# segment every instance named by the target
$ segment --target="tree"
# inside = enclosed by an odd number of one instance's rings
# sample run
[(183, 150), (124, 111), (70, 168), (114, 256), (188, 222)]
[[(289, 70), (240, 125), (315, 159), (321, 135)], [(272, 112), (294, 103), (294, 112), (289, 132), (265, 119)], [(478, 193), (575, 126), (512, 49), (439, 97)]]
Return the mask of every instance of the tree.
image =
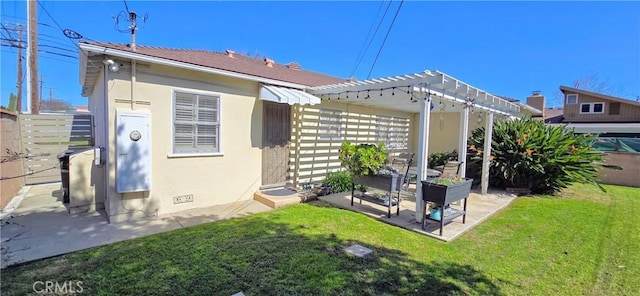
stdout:
[(17, 96), (15, 94), (11, 93), (10, 92), (9, 99), (9, 103), (7, 108), (6, 109), (10, 111), (16, 111)]
[(610, 84), (608, 80), (602, 80), (599, 78), (597, 73), (591, 73), (574, 81), (572, 87), (592, 92), (620, 97), (625, 90), (622, 88), (617, 88)]
[[(607, 95), (619, 97), (625, 97), (624, 92), (624, 88), (620, 87), (616, 87), (610, 83), (608, 79), (607, 80), (603, 80), (599, 77), (597, 73), (593, 72), (579, 78), (574, 81), (572, 85), (568, 85), (571, 87), (583, 90)], [(554, 97), (554, 103), (562, 107), (564, 100), (564, 94), (558, 90)]]
[(47, 100), (44, 100), (40, 102), (40, 108), (41, 110), (54, 111), (64, 111), (75, 110), (75, 109), (70, 102), (65, 101), (58, 99), (51, 99)]

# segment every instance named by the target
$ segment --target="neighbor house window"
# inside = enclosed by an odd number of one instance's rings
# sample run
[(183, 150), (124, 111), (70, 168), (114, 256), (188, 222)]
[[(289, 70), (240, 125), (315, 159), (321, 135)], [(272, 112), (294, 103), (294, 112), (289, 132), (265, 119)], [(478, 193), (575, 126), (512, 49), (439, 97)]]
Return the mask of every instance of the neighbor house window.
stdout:
[(566, 104), (569, 105), (573, 105), (578, 103), (578, 94), (567, 94), (566, 97)]
[(600, 114), (604, 113), (604, 103), (584, 103), (580, 105), (580, 113), (583, 114)]
[(404, 151), (408, 148), (409, 128), (409, 119), (401, 117), (383, 116), (378, 115), (376, 118), (376, 128), (377, 142), (381, 142), (384, 143), (386, 148), (390, 153)]
[(342, 111), (338, 110), (322, 108), (321, 107), (319, 115), (319, 128), (318, 132), (321, 139), (330, 139), (332, 140), (337, 139), (341, 139), (342, 135)]
[(173, 153), (178, 154), (194, 154), (213, 153), (220, 152), (220, 97), (216, 96), (181, 92), (174, 92), (173, 125)]
[(617, 102), (615, 103), (610, 103), (609, 106), (609, 115), (620, 115), (620, 111), (621, 103)]

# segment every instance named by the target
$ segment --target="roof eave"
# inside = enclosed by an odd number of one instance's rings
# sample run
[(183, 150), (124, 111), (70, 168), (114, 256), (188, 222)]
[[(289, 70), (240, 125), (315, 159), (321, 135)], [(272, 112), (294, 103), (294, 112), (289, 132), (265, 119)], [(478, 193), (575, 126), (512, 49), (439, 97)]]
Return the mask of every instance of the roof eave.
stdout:
[(191, 70), (207, 73), (248, 80), (268, 84), (299, 89), (307, 89), (311, 86), (301, 84), (288, 82), (256, 76), (224, 70), (203, 66), (162, 58), (147, 55), (133, 52), (110, 48), (87, 43), (79, 43), (80, 49), (89, 52), (134, 60), (168, 66)]
[(559, 89), (565, 94), (566, 91), (597, 97), (604, 99), (637, 106), (640, 106), (640, 102), (636, 102), (626, 99), (612, 96), (580, 89), (564, 86), (560, 86)]

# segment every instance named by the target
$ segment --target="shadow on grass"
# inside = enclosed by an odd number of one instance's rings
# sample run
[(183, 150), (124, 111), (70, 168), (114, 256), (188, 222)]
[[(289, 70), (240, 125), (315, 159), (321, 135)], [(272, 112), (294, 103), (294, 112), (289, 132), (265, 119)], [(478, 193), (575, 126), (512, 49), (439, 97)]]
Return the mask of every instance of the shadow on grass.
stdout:
[[(498, 295), (503, 294), (493, 281), (471, 266), (437, 260), (426, 263), (411, 259), (406, 253), (385, 247), (368, 245), (359, 241), (340, 240), (335, 234), (327, 234), (317, 225), (288, 221), (292, 215), (275, 212), (268, 215), (258, 215), (186, 228), (13, 267), (3, 270), (2, 295), (31, 293), (34, 281), (82, 281), (85, 294), (171, 294), (231, 295), (240, 291), (247, 295), (369, 295), (393, 294), (436, 295), (454, 295), (461, 294)], [(356, 243), (371, 248), (374, 252), (363, 259), (346, 254), (342, 249)]]

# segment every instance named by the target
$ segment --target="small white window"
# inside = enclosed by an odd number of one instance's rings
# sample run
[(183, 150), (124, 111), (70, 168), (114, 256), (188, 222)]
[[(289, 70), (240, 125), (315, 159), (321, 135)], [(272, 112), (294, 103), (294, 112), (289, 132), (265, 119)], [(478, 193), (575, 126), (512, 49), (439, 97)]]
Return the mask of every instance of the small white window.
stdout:
[(566, 104), (569, 105), (577, 104), (578, 102), (578, 94), (567, 94), (566, 97)]
[(216, 96), (181, 92), (174, 92), (173, 125), (173, 154), (198, 154), (215, 153), (220, 152), (220, 139), (219, 134), (220, 128), (220, 97)]
[(580, 104), (580, 114), (603, 114), (604, 112), (604, 103), (586, 103)]
[(342, 140), (342, 111), (338, 110), (322, 108), (321, 107), (319, 117), (319, 128), (318, 132), (321, 139), (338, 140)]

